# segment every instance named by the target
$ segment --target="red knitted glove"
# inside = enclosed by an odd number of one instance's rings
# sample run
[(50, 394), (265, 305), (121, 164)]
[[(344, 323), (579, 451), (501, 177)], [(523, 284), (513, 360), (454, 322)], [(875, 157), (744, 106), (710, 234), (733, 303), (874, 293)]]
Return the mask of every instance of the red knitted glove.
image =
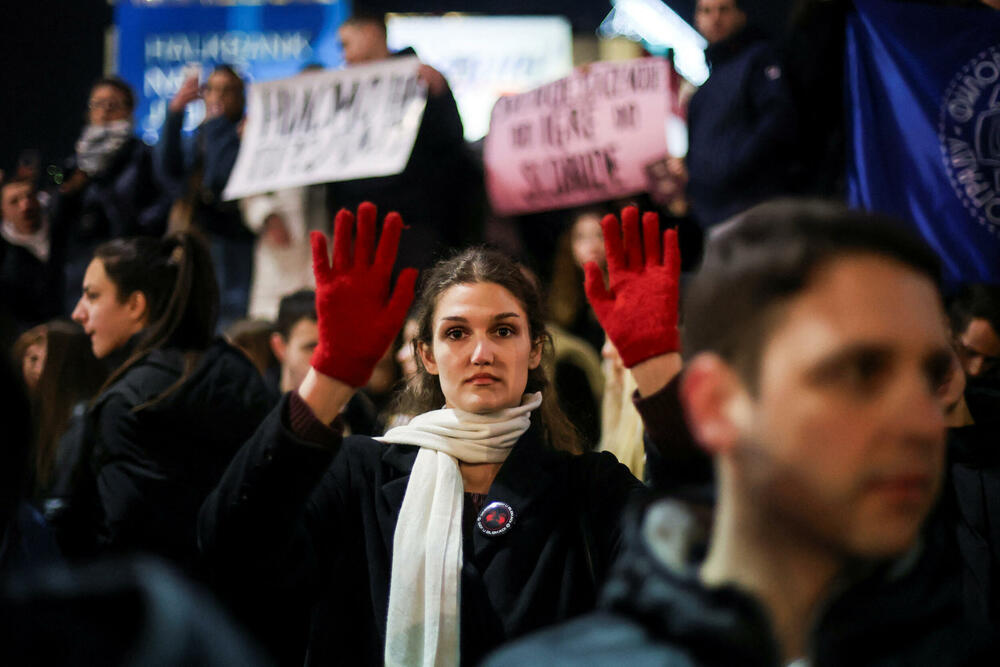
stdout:
[(390, 282), (403, 222), (398, 213), (392, 212), (385, 217), (381, 237), (375, 250), (375, 229), (376, 207), (365, 201), (358, 208), (357, 235), (352, 247), (352, 233), (355, 221), (354, 215), (343, 208), (335, 218), (333, 263), (330, 267), (326, 236), (320, 232), (311, 232), (314, 273), (317, 285), (316, 298), (319, 340), (311, 358), (311, 366), (319, 372), (354, 387), (361, 387), (368, 381), (373, 369), (401, 328), (413, 298), (417, 271), (411, 268), (403, 269), (390, 298)]
[(625, 366), (630, 368), (652, 357), (679, 350), (678, 314), (680, 257), (675, 229), (664, 231), (662, 257), (659, 233), (659, 219), (656, 213), (648, 212), (643, 215), (643, 243), (640, 239), (638, 211), (634, 206), (622, 210), (622, 226), (614, 215), (605, 215), (602, 224), (611, 289), (606, 288), (604, 278), (598, 266), (590, 261), (585, 267), (585, 291), (601, 325), (621, 356)]

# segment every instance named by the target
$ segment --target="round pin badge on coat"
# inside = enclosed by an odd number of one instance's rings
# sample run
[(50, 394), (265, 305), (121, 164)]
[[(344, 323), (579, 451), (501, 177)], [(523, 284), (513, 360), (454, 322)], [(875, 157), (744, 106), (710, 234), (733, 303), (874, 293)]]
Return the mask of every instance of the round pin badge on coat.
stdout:
[(510, 505), (498, 501), (491, 503), (482, 509), (478, 516), (477, 523), (480, 530), (485, 534), (489, 536), (495, 536), (500, 535), (508, 531), (514, 523), (514, 512)]

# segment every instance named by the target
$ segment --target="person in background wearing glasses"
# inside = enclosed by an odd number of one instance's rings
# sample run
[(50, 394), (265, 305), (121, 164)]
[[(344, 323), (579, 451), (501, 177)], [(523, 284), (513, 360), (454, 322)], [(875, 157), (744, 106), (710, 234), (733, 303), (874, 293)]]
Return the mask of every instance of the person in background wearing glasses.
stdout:
[[(170, 203), (154, 176), (152, 150), (135, 135), (133, 116), (135, 97), (131, 87), (119, 77), (109, 76), (98, 80), (91, 89), (84, 126), (71, 157), (67, 159), (61, 175), (57, 175), (58, 186), (52, 213), (53, 233), (65, 239), (67, 250), (65, 284), (78, 287), (97, 245), (109, 239), (141, 235), (158, 236), (164, 234)], [(70, 296), (64, 312), (69, 313), (75, 304)], [(76, 294), (72, 288), (66, 294)]]
[[(220, 287), (220, 327), (224, 328), (246, 315), (252, 271), (254, 236), (245, 225), (237, 202), (222, 202), (221, 195), (238, 155), (245, 105), (245, 88), (243, 79), (230, 65), (220, 64), (215, 67), (202, 86), (198, 73), (187, 77), (169, 104), (167, 116), (155, 152), (157, 173), (174, 201), (169, 220), (171, 228), (177, 230), (195, 227), (207, 233)], [(204, 103), (204, 119), (192, 135), (182, 136), (186, 108), (200, 98)]]

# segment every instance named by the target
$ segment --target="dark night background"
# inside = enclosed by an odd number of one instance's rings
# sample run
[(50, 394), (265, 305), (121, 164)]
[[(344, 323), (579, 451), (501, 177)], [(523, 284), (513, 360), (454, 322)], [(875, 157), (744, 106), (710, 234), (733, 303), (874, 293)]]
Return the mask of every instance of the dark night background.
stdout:
[[(0, 27), (0, 68), (3, 94), (0, 106), (0, 169), (12, 169), (21, 150), (32, 148), (40, 150), (43, 167), (70, 154), (83, 122), (84, 110), (91, 83), (102, 74), (106, 32), (113, 24), (113, 7), (105, 0), (13, 0), (6, 2)], [(426, 13), (457, 11), (483, 14), (526, 15), (566, 15), (571, 22), (575, 33), (592, 33), (612, 8), (607, 0), (509, 0), (505, 2), (482, 0), (386, 0), (356, 4), (376, 11)], [(783, 27), (789, 2), (785, 0), (742, 2), (756, 22), (776, 33)], [(668, 0), (669, 4), (687, 20), (691, 19), (695, 0)]]

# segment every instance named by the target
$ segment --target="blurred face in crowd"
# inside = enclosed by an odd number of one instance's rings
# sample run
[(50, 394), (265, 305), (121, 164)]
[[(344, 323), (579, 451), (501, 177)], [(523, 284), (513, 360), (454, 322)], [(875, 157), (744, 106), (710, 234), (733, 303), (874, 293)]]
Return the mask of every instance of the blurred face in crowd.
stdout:
[(695, 11), (695, 26), (699, 33), (711, 44), (723, 41), (743, 28), (746, 23), (746, 15), (739, 7), (735, 0), (698, 0)]
[(142, 330), (146, 323), (146, 302), (144, 294), (137, 291), (123, 298), (117, 287), (108, 277), (102, 260), (94, 259), (87, 268), (83, 283), (83, 293), (72, 315), (72, 319), (80, 324), (91, 339), (92, 347), (95, 357), (103, 358), (126, 344), (132, 336)]
[(17, 231), (23, 234), (30, 234), (35, 232), (40, 228), (42, 220), (41, 213), (41, 208), (34, 185), (28, 182), (13, 182), (5, 185), (0, 193), (0, 198), (3, 220), (11, 223)]
[(574, 259), (577, 265), (582, 267), (588, 262), (596, 262), (601, 268), (605, 268), (605, 250), (601, 224), (601, 217), (595, 213), (587, 213), (577, 218), (571, 230), (571, 246)]
[(299, 320), (292, 326), (287, 339), (277, 333), (272, 336), (272, 349), (281, 364), (282, 369), (281, 378), (281, 389), (283, 393), (296, 389), (304, 379), (310, 367), (311, 356), (318, 343), (318, 325), (316, 320), (307, 317)]
[(111, 85), (98, 85), (92, 90), (88, 106), (88, 120), (91, 125), (107, 125), (113, 122), (130, 119), (132, 112), (128, 103), (128, 99), (123, 92)]
[(982, 318), (972, 318), (966, 330), (957, 336), (957, 352), (965, 373), (970, 377), (980, 377), (994, 370), (1000, 360), (1000, 337), (988, 321)]
[(860, 254), (835, 258), (819, 268), (807, 288), (778, 307), (777, 320), (762, 350), (756, 390), (750, 391), (733, 370), (713, 354), (694, 358), (686, 371), (683, 393), (695, 434), (716, 455), (736, 494), (735, 503), (784, 535), (838, 557), (880, 558), (900, 554), (913, 544), (938, 491), (943, 469), (945, 436), (941, 388), (946, 382), (953, 360), (942, 325), (943, 312), (933, 282), (900, 263), (874, 255)]
[(243, 85), (240, 79), (226, 71), (222, 70), (213, 72), (208, 78), (203, 89), (203, 96), (207, 119), (223, 116), (235, 121), (241, 118), (244, 110)]
[(404, 378), (408, 378), (416, 374), (418, 369), (414, 357), (412, 342), (417, 336), (419, 332), (419, 322), (414, 319), (407, 319), (402, 330), (402, 340), (401, 345), (395, 356), (396, 361), (400, 365), (402, 372)]
[(37, 385), (43, 371), (45, 363), (47, 350), (46, 338), (42, 337), (41, 339), (29, 345), (25, 351), (22, 361), (22, 372), (26, 386), (29, 392), (33, 391)]
[(345, 62), (349, 65), (353, 65), (380, 60), (388, 56), (385, 36), (380, 27), (372, 23), (349, 23), (340, 27), (338, 34)]
[(421, 361), (428, 372), (438, 376), (447, 407), (460, 409), (472, 413), (482, 413), (519, 406), (525, 390), (529, 370), (536, 368), (541, 360), (542, 344), (532, 341), (527, 316), (521, 303), (505, 288), (495, 283), (468, 283), (453, 286), (441, 293), (433, 313), (431, 346), (420, 346)]

